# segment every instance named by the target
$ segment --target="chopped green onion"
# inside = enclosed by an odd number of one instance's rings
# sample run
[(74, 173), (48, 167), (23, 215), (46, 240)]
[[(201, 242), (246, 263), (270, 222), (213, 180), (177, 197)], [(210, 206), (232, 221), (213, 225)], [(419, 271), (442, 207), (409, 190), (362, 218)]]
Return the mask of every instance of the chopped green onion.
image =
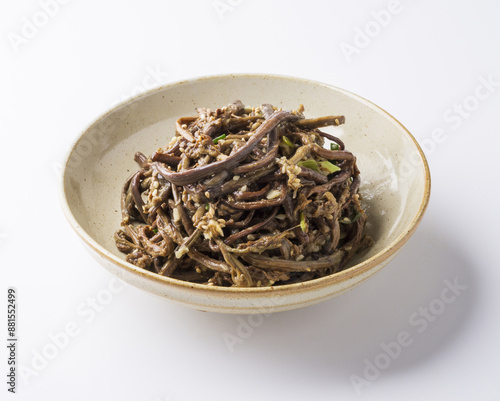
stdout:
[(298, 166), (308, 168), (318, 172), (320, 171), (319, 168), (318, 163), (313, 159), (309, 159), (307, 160), (301, 161), (297, 163)]
[(340, 223), (345, 224), (350, 224), (354, 223), (361, 217), (361, 213), (357, 211), (354, 217), (351, 219), (347, 217), (346, 217), (341, 220), (340, 219)]
[(307, 231), (307, 223), (305, 219), (304, 213), (302, 211), (300, 214), (300, 227), (304, 233)]
[(294, 149), (294, 145), (292, 141), (290, 139), (285, 136), (283, 136), (279, 143), (279, 146), (281, 150), (282, 154), (285, 154), (283, 155), (288, 156), (292, 154)]
[(282, 140), (285, 144), (293, 149), (294, 148), (294, 144), (293, 143), (288, 137), (284, 136), (283, 135)]
[(333, 143), (330, 144), (330, 148), (333, 152), (335, 150), (339, 150), (340, 148), (339, 144)]
[(210, 205), (207, 203), (205, 206), (205, 210), (207, 210), (207, 212), (210, 208)]
[(220, 135), (220, 136), (213, 139), (213, 143), (216, 144), (217, 144), (219, 140), (222, 140), (226, 138), (226, 134), (224, 134)]
[(351, 223), (353, 223), (357, 221), (361, 216), (361, 213), (360, 212), (356, 212), (356, 213), (355, 217), (351, 220)]
[(158, 233), (158, 229), (156, 228), (152, 230), (154, 231), (153, 232), (156, 234)]
[(326, 174), (328, 175), (341, 170), (340, 167), (339, 167), (332, 163), (328, 161), (321, 161), (319, 164), (322, 170), (327, 170), (328, 173)]

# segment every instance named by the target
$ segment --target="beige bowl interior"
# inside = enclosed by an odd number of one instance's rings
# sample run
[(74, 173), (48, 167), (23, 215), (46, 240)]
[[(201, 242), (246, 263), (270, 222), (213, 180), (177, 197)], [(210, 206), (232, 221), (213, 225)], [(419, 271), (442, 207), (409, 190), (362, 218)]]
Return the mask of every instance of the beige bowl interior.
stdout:
[[(71, 224), (106, 268), (126, 281), (153, 293), (200, 309), (235, 313), (290, 309), (318, 302), (343, 292), (368, 277), (383, 266), (407, 240), (418, 224), (428, 202), (430, 183), (429, 171), (424, 156), (413, 138), (400, 123), (375, 105), (353, 94), (324, 84), (288, 77), (256, 75), (229, 75), (190, 80), (166, 86), (148, 93), (117, 107), (101, 117), (87, 129), (77, 141), (68, 158), (63, 177), (63, 208)], [(114, 246), (113, 234), (120, 224), (120, 192), (125, 179), (138, 168), (133, 159), (136, 150), (149, 154), (169, 141), (175, 130), (175, 120), (181, 116), (194, 115), (197, 107), (217, 108), (239, 99), (246, 105), (269, 103), (284, 109), (294, 109), (303, 103), (307, 118), (341, 113), (347, 118), (344, 126), (326, 129), (346, 142), (346, 148), (356, 155), (362, 178), (361, 191), (369, 218), (368, 231), (375, 241), (372, 248), (352, 262), (353, 267), (336, 275), (311, 282), (267, 289), (227, 289), (206, 287), (157, 276), (125, 262), (124, 257)]]

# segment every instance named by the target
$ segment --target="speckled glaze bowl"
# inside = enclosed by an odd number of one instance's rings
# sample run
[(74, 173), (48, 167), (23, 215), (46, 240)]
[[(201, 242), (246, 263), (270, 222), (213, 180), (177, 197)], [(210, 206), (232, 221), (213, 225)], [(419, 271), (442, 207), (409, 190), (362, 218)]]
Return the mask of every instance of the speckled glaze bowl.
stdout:
[[(391, 261), (417, 228), (427, 206), (430, 194), (430, 176), (427, 162), (416, 140), (396, 119), (374, 104), (345, 90), (309, 80), (280, 76), (247, 74), (205, 77), (174, 83), (151, 91), (119, 105), (98, 118), (77, 140), (69, 154), (64, 168), (61, 193), (63, 210), (73, 228), (100, 263), (113, 274), (126, 282), (151, 293), (200, 310), (230, 313), (267, 313), (292, 309), (314, 304), (343, 293), (370, 277)], [(342, 114), (347, 118), (343, 126), (330, 128), (330, 132), (341, 138), (356, 156), (362, 179), (360, 188), (368, 217), (367, 232), (374, 240), (374, 246), (352, 261), (349, 268), (333, 275), (302, 283), (266, 288), (226, 288), (201, 285), (164, 277), (144, 270), (126, 262), (124, 256), (115, 247), (113, 235), (120, 225), (120, 194), (122, 185), (131, 172), (138, 169), (132, 157), (138, 151), (149, 154), (169, 141), (175, 130), (175, 120), (181, 116), (193, 115), (197, 107), (221, 107), (239, 98), (246, 105), (269, 103), (284, 109), (294, 109), (304, 103), (307, 117)]]

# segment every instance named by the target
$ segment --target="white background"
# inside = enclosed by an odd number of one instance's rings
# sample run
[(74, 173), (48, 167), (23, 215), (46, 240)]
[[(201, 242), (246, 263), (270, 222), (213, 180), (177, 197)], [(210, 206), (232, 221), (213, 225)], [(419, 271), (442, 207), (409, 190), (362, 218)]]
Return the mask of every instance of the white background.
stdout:
[[(388, 1), (252, 1), (248, 0), (196, 1), (61, 1), (50, 8), (37, 1), (2, 2), (0, 49), (1, 180), (0, 213), (0, 400), (194, 400), (198, 399), (377, 400), (499, 400), (500, 316), (498, 213), (500, 158), (500, 45), (499, 2), (490, 1), (402, 1), (391, 8)], [(304, 309), (255, 318), (199, 312), (165, 301), (118, 282), (89, 256), (61, 213), (58, 198), (58, 174), (68, 146), (92, 120), (117, 102), (142, 90), (191, 77), (230, 72), (266, 72), (309, 78), (342, 87), (375, 102), (402, 122), (424, 146), (433, 177), (431, 201), (421, 226), (397, 258), (377, 275), (344, 296)], [(18, 378), (16, 395), (7, 393), (7, 287), (16, 287), (18, 299)], [(441, 298), (448, 284), (460, 285), (453, 300), (444, 305)], [(399, 349), (391, 343), (406, 335), (411, 343)], [(239, 336), (239, 343), (227, 343), (228, 335)], [(356, 387), (352, 380), (366, 380)]]

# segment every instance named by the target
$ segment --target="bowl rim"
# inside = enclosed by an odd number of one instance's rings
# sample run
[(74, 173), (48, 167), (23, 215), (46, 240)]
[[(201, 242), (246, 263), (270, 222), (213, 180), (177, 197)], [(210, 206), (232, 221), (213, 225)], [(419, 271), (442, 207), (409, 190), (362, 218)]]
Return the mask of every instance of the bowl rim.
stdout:
[[(73, 229), (84, 242), (99, 255), (118, 267), (122, 268), (135, 275), (168, 286), (172, 286), (187, 290), (206, 292), (223, 295), (228, 295), (244, 294), (249, 296), (269, 294), (276, 295), (290, 292), (297, 293), (328, 287), (366, 273), (375, 266), (388, 259), (393, 255), (408, 241), (419, 225), (428, 206), (431, 188), (431, 179), (429, 166), (423, 150), (416, 139), (402, 123), (384, 109), (372, 102), (350, 91), (328, 84), (306, 78), (280, 74), (256, 73), (232, 73), (201, 76), (174, 81), (158, 87), (153, 88), (117, 103), (108, 110), (98, 116), (80, 132), (70, 145), (65, 157), (59, 187), (59, 200), (65, 216)], [(80, 225), (71, 211), (66, 195), (66, 176), (70, 159), (78, 144), (87, 132), (94, 127), (97, 123), (121, 108), (140, 99), (173, 87), (205, 81), (227, 79), (233, 78), (254, 78), (263, 79), (268, 78), (299, 82), (327, 88), (340, 92), (365, 104), (382, 116), (399, 126), (412, 142), (420, 156), (424, 172), (424, 195), (421, 201), (418, 211), (412, 220), (398, 237), (376, 254), (342, 271), (329, 275), (311, 280), (297, 283), (266, 287), (233, 287), (211, 286), (204, 284), (194, 283), (159, 275), (136, 266), (121, 259), (107, 250), (89, 235)]]

